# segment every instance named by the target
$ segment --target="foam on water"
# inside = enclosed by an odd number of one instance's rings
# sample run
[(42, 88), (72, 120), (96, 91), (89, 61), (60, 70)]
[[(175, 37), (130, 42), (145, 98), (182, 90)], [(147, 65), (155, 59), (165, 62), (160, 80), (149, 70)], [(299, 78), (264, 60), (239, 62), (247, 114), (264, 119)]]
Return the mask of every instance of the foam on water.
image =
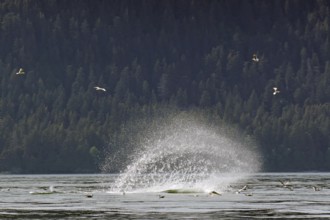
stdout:
[(250, 173), (257, 172), (261, 165), (258, 154), (251, 143), (242, 143), (244, 139), (234, 135), (231, 137), (225, 134), (224, 129), (218, 129), (200, 121), (195, 118), (180, 114), (170, 118), (160, 126), (153, 126), (140, 134), (140, 140), (137, 144), (136, 149), (129, 158), (130, 162), (111, 186), (110, 192), (180, 192), (184, 193), (191, 192), (200, 192), (221, 191), (234, 182), (245, 177)]

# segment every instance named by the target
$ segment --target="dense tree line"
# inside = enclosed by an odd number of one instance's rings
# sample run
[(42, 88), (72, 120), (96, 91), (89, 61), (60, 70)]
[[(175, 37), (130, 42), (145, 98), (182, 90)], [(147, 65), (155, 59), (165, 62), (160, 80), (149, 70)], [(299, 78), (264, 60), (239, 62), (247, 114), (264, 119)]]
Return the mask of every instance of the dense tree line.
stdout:
[[(0, 8), (0, 172), (35, 173), (98, 172), (98, 165), (107, 153), (120, 149), (120, 139), (126, 138), (120, 127), (132, 118), (145, 117), (156, 114), (164, 105), (173, 106), (183, 111), (193, 108), (203, 109), (224, 123), (239, 127), (247, 135), (255, 137), (264, 155), (265, 171), (276, 171), (330, 170), (330, 5), (328, 1), (290, 0), (207, 0), (203, 1), (191, 0), (110, 0), (1, 0)], [(94, 86), (105, 87), (107, 92), (95, 91)], [(281, 92), (273, 96), (272, 87), (277, 87)], [(26, 74), (15, 74), (22, 67)], [(260, 61), (251, 60), (254, 53)]]

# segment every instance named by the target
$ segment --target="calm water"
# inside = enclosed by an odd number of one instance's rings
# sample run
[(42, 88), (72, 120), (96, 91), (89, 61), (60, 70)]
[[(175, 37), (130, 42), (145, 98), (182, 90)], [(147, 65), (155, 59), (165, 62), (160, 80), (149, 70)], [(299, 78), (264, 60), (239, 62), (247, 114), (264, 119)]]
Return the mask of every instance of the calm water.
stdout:
[[(307, 218), (330, 219), (330, 173), (262, 173), (260, 174), (252, 175), (245, 179), (234, 183), (218, 195), (210, 195), (206, 192), (174, 193), (157, 192), (121, 193), (110, 192), (110, 187), (117, 176), (113, 175), (0, 175), (0, 219), (7, 219), (121, 219), (227, 219), (276, 218), (280, 219), (285, 218)], [(237, 191), (247, 185), (246, 189), (238, 193)], [(288, 181), (287, 185), (283, 185), (281, 181)], [(313, 186), (317, 187), (316, 191)]]

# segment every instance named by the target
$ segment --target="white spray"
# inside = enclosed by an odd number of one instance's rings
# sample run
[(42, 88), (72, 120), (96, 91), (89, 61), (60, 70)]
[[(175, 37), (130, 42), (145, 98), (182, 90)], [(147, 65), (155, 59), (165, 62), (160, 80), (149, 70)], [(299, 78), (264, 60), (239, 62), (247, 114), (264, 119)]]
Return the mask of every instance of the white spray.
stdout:
[(198, 192), (221, 191), (234, 182), (245, 177), (250, 173), (259, 172), (261, 165), (260, 158), (255, 146), (251, 141), (243, 143), (245, 140), (237, 135), (228, 135), (228, 129), (219, 129), (202, 120), (198, 119), (195, 114), (181, 113), (169, 117), (159, 125), (153, 121), (153, 125), (139, 134), (139, 140), (130, 158), (130, 162), (112, 185), (110, 191), (113, 192), (157, 192), (169, 190), (174, 190), (178, 192)]

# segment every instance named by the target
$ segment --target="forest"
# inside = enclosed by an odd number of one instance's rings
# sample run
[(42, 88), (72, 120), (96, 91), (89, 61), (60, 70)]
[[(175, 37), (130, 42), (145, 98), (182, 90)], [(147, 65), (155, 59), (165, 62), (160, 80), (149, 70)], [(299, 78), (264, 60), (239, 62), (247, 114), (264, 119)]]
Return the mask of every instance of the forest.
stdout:
[[(121, 148), (126, 135), (122, 128), (130, 120), (158, 115), (166, 105), (181, 111), (197, 109), (208, 113), (213, 120), (235, 127), (255, 139), (263, 154), (264, 171), (330, 171), (330, 1), (317, 0), (127, 0), (0, 0), (0, 173), (101, 173), (100, 165), (106, 156), (115, 152)], [(96, 85), (106, 90), (95, 90)]]

